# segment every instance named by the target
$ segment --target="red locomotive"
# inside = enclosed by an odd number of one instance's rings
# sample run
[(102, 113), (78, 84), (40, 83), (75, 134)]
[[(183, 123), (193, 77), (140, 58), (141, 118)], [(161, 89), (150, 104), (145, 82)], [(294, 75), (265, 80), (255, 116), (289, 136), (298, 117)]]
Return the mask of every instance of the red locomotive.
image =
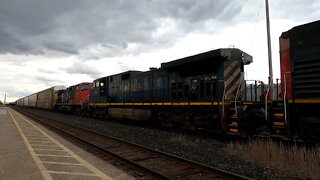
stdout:
[(314, 22), (295, 27), (288, 31), (283, 33), (280, 37), (280, 49), (281, 79), (282, 83), (281, 88), (281, 93), (282, 101), (275, 101), (271, 110), (271, 121), (270, 119), (272, 134), (289, 137), (301, 137), (307, 139), (320, 137), (320, 115), (319, 111), (320, 105), (320, 21)]
[(84, 82), (82, 83), (68, 87), (68, 88), (60, 92), (58, 92), (58, 97), (57, 104), (55, 105), (57, 109), (65, 111), (72, 111), (76, 114), (80, 114), (85, 105), (87, 105), (89, 101), (89, 95), (92, 88), (93, 87), (93, 83)]

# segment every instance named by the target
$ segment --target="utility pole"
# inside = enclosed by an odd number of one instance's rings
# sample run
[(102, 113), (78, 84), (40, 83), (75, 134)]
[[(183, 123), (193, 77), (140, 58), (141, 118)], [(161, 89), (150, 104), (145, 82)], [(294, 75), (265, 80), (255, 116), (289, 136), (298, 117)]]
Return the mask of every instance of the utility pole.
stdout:
[(269, 71), (269, 85), (270, 87), (269, 92), (269, 96), (271, 93), (271, 99), (273, 99), (273, 76), (272, 59), (271, 42), (270, 33), (270, 29), (269, 12), (269, 5), (268, 0), (265, 0), (266, 12), (266, 19), (267, 33), (268, 49)]
[(4, 106), (6, 103), (6, 93), (5, 91), (4, 100)]

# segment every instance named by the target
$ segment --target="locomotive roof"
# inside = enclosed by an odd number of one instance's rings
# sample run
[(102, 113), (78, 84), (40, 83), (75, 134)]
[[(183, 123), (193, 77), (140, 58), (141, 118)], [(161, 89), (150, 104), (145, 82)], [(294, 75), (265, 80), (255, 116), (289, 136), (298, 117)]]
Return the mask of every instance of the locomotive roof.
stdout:
[(287, 31), (282, 33), (280, 37), (285, 39), (289, 37), (291, 33), (298, 33), (303, 32), (309, 30), (315, 29), (319, 29), (320, 27), (320, 20), (316, 21), (308, 23), (293, 27), (293, 28)]
[(245, 65), (251, 63), (252, 61), (252, 56), (238, 49), (234, 48), (228, 48), (224, 49), (219, 49), (213, 50), (199, 54), (191, 56), (176, 60), (165, 63), (161, 63), (161, 68), (166, 69), (176, 67), (185, 64), (190, 64), (201, 61), (222, 61), (220, 62), (229, 61), (243, 61)]
[(100, 81), (103, 79), (105, 79), (109, 77), (113, 77), (121, 75), (128, 75), (129, 73), (129, 76), (138, 74), (143, 73), (142, 71), (130, 70), (128, 71), (123, 72), (116, 74), (114, 74), (102, 77), (94, 80), (93, 82)]

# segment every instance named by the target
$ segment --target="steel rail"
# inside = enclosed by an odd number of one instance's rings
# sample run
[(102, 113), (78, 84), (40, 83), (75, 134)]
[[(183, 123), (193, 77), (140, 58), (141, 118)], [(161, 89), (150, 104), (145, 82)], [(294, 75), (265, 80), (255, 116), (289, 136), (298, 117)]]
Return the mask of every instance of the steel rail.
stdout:
[[(103, 137), (111, 139), (120, 143), (124, 144), (145, 150), (149, 151), (152, 153), (159, 154), (165, 157), (189, 164), (211, 173), (218, 174), (222, 176), (226, 179), (234, 179), (247, 180), (251, 180), (252, 178), (247, 177), (231, 172), (212, 167), (204, 164), (193, 161), (170, 154), (141, 145), (126, 141), (112, 136), (106, 135), (96, 131), (91, 130), (86, 128), (80, 127), (63, 122), (58, 121), (47, 117), (41, 116), (31, 112), (19, 111), (29, 117), (34, 118), (39, 121), (53, 128), (63, 132), (73, 137), (82, 141), (98, 148), (107, 153), (124, 161), (129, 163), (130, 164), (138, 167), (145, 171), (149, 172), (153, 175), (159, 179), (173, 179), (157, 172), (149, 168), (143, 166), (133, 161), (120, 156), (115, 153), (112, 152), (105, 148), (105, 146), (91, 142), (88, 141), (71, 133), (67, 131), (42, 120), (40, 119), (47, 119), (51, 121), (55, 121), (62, 124), (85, 131), (89, 133), (93, 133)], [(31, 115), (29, 114), (33, 114), (33, 116)]]

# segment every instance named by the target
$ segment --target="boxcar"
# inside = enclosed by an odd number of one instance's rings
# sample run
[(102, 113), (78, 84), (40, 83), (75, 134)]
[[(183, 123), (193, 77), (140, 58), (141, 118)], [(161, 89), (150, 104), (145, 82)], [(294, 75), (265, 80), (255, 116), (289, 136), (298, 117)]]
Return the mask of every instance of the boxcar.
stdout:
[(59, 89), (60, 90), (62, 89), (66, 89), (62, 86), (55, 86), (44, 90), (25, 97), (21, 98), (16, 101), (17, 106), (30, 107), (50, 110), (54, 109), (57, 102)]
[(38, 97), (37, 93), (35, 94), (31, 94), (33, 95), (28, 96), (28, 107), (37, 107), (37, 97)]
[(58, 99), (58, 91), (65, 88), (62, 86), (56, 86), (49, 88), (45, 90), (41, 91), (37, 93), (37, 108), (43, 109), (47, 109), (51, 110), (54, 109)]

